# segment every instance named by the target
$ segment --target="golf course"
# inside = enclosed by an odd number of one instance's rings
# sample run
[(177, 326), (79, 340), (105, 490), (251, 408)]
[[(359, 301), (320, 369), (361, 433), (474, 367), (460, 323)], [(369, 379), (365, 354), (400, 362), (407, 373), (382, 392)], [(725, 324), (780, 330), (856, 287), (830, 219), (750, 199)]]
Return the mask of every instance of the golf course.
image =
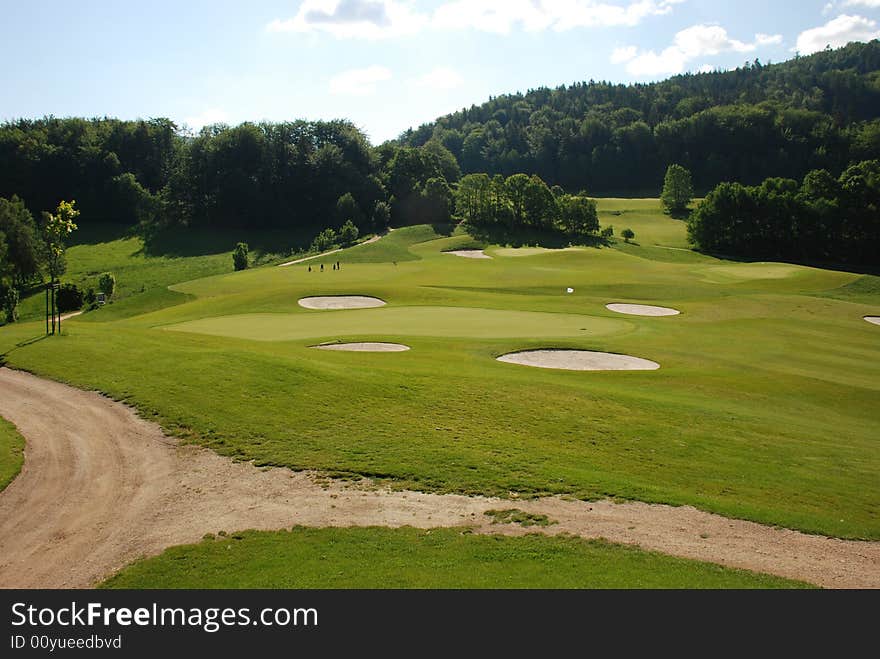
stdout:
[[(639, 506), (645, 520), (677, 510), (768, 533), (789, 533), (825, 544), (830, 562), (838, 546), (869, 558), (858, 570), (861, 586), (880, 586), (877, 408), (880, 403), (880, 328), (865, 318), (880, 315), (880, 278), (786, 263), (725, 260), (690, 251), (684, 222), (665, 215), (658, 199), (598, 199), (600, 221), (632, 228), (636, 239), (592, 247), (549, 248), (490, 244), (451, 224), (399, 227), (371, 242), (281, 268), (283, 255), (267, 254), (259, 266), (233, 273), (229, 251), (209, 250), (172, 258), (144, 256), (137, 237), (97, 237), (67, 250), (71, 277), (112, 256), (121, 292), (113, 303), (64, 322), (62, 336), (46, 336), (38, 298), (22, 302), (23, 321), (0, 328), (2, 365), (122, 402), (183, 446), (256, 472), (287, 473), (343, 498), (354, 492), (374, 497), (429, 496), (438, 512), (446, 499), (484, 501), (474, 515), (426, 515), (413, 521), (341, 511), (339, 519), (310, 520), (275, 511), (269, 523), (204, 518), (173, 541), (127, 545), (121, 556), (145, 559), (112, 576), (122, 565), (88, 574), (85, 585), (140, 587), (787, 587), (800, 584), (835, 585), (794, 564), (776, 570), (745, 559), (728, 561), (714, 532), (669, 523), (709, 554), (594, 532), (542, 506)], [(5, 422), (0, 425), (0, 486), (20, 468), (18, 433)], [(527, 512), (521, 519), (495, 525), (482, 513), (492, 507)]]

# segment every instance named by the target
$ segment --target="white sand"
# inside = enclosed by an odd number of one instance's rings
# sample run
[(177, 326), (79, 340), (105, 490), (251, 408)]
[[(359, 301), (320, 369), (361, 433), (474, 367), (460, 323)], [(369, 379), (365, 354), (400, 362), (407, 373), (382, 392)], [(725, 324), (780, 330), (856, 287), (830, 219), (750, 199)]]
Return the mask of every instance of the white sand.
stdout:
[(449, 254), (454, 255), (460, 257), (474, 259), (492, 259), (492, 257), (488, 255), (482, 250), (455, 250), (453, 251), (442, 252), (445, 254)]
[(335, 343), (318, 345), (312, 347), (323, 350), (356, 352), (402, 352), (410, 350), (410, 347), (402, 344), (386, 343), (378, 343), (365, 342), (361, 343)]
[(658, 317), (679, 315), (680, 311), (670, 308), (646, 305), (628, 304), (615, 304), (606, 304), (606, 308), (612, 311), (623, 314), (654, 317)]
[(506, 354), (496, 359), (503, 362), (542, 368), (578, 371), (655, 370), (660, 368), (659, 364), (645, 359), (623, 355), (609, 353), (575, 350), (536, 350)]
[(866, 321), (873, 324), (880, 325), (880, 316), (865, 316), (864, 319)]
[(378, 298), (363, 296), (324, 296), (322, 297), (309, 297), (300, 299), (298, 302), (300, 306), (308, 309), (325, 310), (358, 309), (381, 307), (387, 304)]

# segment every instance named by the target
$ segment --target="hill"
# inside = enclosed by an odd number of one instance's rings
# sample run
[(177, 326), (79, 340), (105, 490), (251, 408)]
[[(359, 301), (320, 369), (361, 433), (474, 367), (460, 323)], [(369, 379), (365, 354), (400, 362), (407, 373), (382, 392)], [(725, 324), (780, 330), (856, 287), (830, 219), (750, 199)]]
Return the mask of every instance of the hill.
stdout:
[(401, 134), (399, 144), (419, 147), (434, 138), (455, 154), (464, 173), (487, 172), (491, 174), (531, 173), (571, 190), (586, 188), (591, 194), (632, 193), (658, 190), (667, 164), (677, 162), (692, 170), (696, 186), (704, 191), (727, 179), (754, 185), (769, 177), (802, 178), (810, 170), (824, 168), (838, 174), (851, 162), (880, 157), (880, 42), (873, 41), (766, 66), (756, 60), (732, 71), (681, 75), (659, 83), (626, 85), (592, 81), (501, 96)]

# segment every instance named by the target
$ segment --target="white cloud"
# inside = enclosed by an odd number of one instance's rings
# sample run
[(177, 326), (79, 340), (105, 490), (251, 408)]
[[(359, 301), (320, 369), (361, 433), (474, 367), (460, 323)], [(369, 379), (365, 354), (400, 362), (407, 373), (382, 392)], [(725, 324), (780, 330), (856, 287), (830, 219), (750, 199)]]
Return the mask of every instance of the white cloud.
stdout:
[(509, 34), (517, 25), (526, 31), (540, 31), (551, 29), (558, 31), (589, 27), (636, 26), (648, 17), (670, 13), (675, 4), (679, 4), (685, 0), (637, 0), (624, 4), (614, 4), (593, 0), (452, 0), (436, 9), (433, 18), (434, 27), (442, 29), (473, 29), (501, 34)]
[(464, 81), (463, 77), (456, 71), (447, 67), (438, 67), (426, 74), (414, 80), (416, 86), (422, 87), (434, 90), (449, 90), (460, 86)]
[(337, 75), (330, 79), (329, 84), (330, 93), (339, 95), (365, 96), (374, 94), (377, 90), (378, 83), (392, 79), (392, 73), (388, 68), (380, 66), (371, 66), (366, 68), (346, 71)]
[(880, 8), (880, 0), (845, 0), (843, 3), (844, 6), (856, 6), (874, 9)]
[(418, 12), (414, 4), (400, 0), (304, 0), (293, 19), (275, 19), (265, 27), (269, 32), (326, 33), (339, 38), (377, 39), (413, 35), (427, 28), (457, 30), (471, 29), (506, 35), (517, 27), (527, 31), (563, 31), (577, 28), (635, 26), (648, 17), (667, 14), (685, 0), (632, 0), (616, 3), (599, 0), (449, 0), (437, 8), (433, 14)]
[(294, 18), (286, 20), (277, 19), (268, 24), (266, 28), (269, 32), (327, 33), (339, 39), (350, 38), (378, 39), (411, 35), (419, 32), (428, 22), (427, 16), (413, 12), (408, 4), (394, 0), (304, 0)]
[(780, 45), (783, 41), (783, 36), (779, 34), (774, 35), (770, 35), (758, 33), (755, 40), (756, 46)]
[(635, 58), (638, 54), (638, 48), (635, 46), (631, 46), (627, 47), (619, 47), (614, 49), (611, 55), (611, 63), (616, 64), (620, 64), (628, 62)]
[(229, 120), (229, 114), (223, 110), (216, 108), (210, 108), (197, 115), (184, 118), (184, 123), (193, 130), (198, 131), (205, 126), (221, 123), (227, 123)]
[(844, 46), (851, 42), (864, 42), (880, 38), (877, 22), (860, 16), (852, 16), (844, 14), (830, 21), (823, 26), (806, 30), (799, 35), (794, 50), (804, 55), (808, 55), (823, 50), (828, 46), (835, 48)]
[[(687, 68), (688, 63), (695, 59), (730, 52), (749, 53), (762, 46), (782, 44), (782, 35), (757, 34), (754, 41), (750, 43), (732, 39), (722, 26), (699, 24), (676, 33), (672, 45), (659, 53), (652, 51), (643, 51), (625, 60), (618, 59), (625, 50), (628, 57), (633, 51), (618, 48), (612, 54), (612, 63), (627, 63), (627, 71), (634, 76), (645, 77), (683, 73)], [(618, 61), (614, 62), (617, 55)]]

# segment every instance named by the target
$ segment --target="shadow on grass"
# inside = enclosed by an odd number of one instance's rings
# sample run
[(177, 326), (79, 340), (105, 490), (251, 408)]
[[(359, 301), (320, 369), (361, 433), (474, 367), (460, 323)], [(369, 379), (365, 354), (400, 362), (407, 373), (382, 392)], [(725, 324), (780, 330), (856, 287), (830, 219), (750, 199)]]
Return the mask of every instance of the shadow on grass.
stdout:
[(715, 258), (738, 263), (781, 263), (841, 272), (871, 276), (880, 276), (880, 265), (872, 265), (853, 263), (844, 263), (814, 259), (806, 259), (790, 256), (769, 254), (750, 256), (734, 255), (711, 251), (705, 251), (694, 247), (694, 251)]
[(34, 344), (49, 338), (49, 335), (41, 334), (39, 336), (16, 343), (14, 348), (12, 348), (3, 353), (0, 353), (0, 368), (5, 367), (7, 364), (8, 355), (16, 349), (23, 348)]
[(688, 221), (690, 218), (693, 211), (692, 209), (687, 209), (683, 210), (668, 211), (668, 216), (674, 219), (684, 221)]
[(175, 227), (144, 235), (144, 247), (140, 252), (147, 256), (187, 257), (230, 253), (238, 242), (247, 243), (251, 252), (267, 254), (291, 254), (308, 249), (314, 235), (311, 229), (277, 229), (267, 230), (240, 228)]
[(608, 241), (596, 235), (573, 237), (557, 231), (525, 227), (514, 228), (503, 226), (482, 226), (464, 225), (467, 232), (475, 239), (490, 244), (514, 247), (539, 247), (551, 249), (561, 249), (572, 246), (602, 247), (610, 245)]
[(92, 224), (80, 224), (77, 229), (70, 236), (67, 241), (67, 246), (70, 247), (82, 245), (92, 245), (109, 242), (136, 236), (136, 227), (130, 225), (106, 223), (96, 223)]

